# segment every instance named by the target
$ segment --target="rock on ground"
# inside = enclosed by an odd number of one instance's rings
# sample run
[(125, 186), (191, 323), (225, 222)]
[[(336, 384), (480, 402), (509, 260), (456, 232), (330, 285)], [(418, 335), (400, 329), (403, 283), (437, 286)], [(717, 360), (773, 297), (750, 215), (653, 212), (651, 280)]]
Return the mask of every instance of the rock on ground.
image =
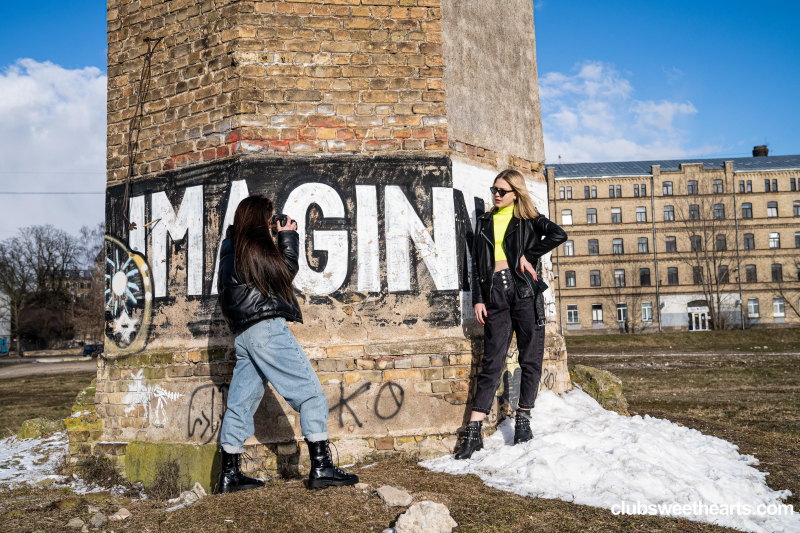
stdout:
[(120, 508), (117, 512), (109, 518), (112, 521), (123, 521), (131, 516), (131, 512), (125, 508)]
[(453, 529), (458, 525), (450, 515), (448, 508), (442, 504), (430, 501), (423, 501), (413, 505), (397, 519), (395, 526), (394, 533), (451, 533)]
[(103, 514), (97, 511), (91, 518), (89, 522), (93, 527), (98, 528), (103, 526), (108, 523), (108, 518)]
[(40, 437), (65, 430), (66, 428), (63, 420), (51, 420), (44, 418), (37, 418), (24, 421), (17, 435), (18, 440), (19, 439), (41, 438)]
[(385, 485), (376, 490), (378, 494), (388, 506), (400, 506), (404, 507), (409, 505), (413, 500), (412, 496), (406, 491)]
[(582, 365), (576, 365), (570, 373), (570, 377), (574, 384), (593, 398), (604, 408), (629, 417), (628, 404), (623, 395), (622, 381), (618, 377), (607, 371)]
[(369, 484), (365, 483), (356, 483), (354, 486), (357, 490), (364, 491), (364, 492), (369, 490)]
[(74, 518), (67, 522), (66, 527), (75, 529), (82, 528), (84, 525), (84, 521), (79, 518)]

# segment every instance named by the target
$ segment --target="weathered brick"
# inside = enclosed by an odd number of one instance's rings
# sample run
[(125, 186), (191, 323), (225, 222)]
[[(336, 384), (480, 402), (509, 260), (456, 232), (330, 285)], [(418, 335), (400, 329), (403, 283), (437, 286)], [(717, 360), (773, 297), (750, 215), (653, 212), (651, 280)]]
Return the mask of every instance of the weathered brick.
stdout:
[(417, 370), (387, 370), (383, 372), (385, 381), (393, 381), (407, 379), (421, 381), (421, 371)]

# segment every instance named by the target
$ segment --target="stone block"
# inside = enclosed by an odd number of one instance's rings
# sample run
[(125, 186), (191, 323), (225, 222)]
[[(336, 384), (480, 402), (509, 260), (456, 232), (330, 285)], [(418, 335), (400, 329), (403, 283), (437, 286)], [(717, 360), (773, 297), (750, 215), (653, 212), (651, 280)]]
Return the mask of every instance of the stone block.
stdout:
[(392, 450), (394, 447), (394, 439), (390, 437), (385, 438), (379, 438), (375, 439), (376, 445), (376, 449), (381, 450)]
[(413, 367), (413, 358), (396, 358), (394, 361), (394, 369), (409, 369)]

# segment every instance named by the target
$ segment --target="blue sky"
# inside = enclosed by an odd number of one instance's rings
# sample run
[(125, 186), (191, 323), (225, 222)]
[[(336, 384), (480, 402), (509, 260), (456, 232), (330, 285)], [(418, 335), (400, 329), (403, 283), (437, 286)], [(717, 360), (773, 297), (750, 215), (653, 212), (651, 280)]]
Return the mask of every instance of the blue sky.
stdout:
[[(567, 162), (749, 156), (754, 145), (768, 143), (773, 155), (800, 154), (800, 30), (800, 1), (776, 1), (757, 4), (740, 0), (647, 2), (629, 0), (571, 1), (536, 0), (534, 11), (547, 162)], [(23, 2), (3, 2), (0, 14), (0, 146), (0, 191), (104, 191), (106, 23), (105, 3), (97, 0), (40, 0), (35, 11)], [(21, 226), (36, 223), (52, 223), (75, 233), (84, 224), (94, 224), (102, 219), (102, 195), (58, 197), (1, 196), (0, 239), (10, 236)]]

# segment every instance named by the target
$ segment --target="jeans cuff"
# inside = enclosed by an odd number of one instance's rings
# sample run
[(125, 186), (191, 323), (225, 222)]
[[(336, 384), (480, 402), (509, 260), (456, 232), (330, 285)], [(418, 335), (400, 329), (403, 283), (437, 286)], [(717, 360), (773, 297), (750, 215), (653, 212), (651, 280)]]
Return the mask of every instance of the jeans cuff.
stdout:
[(531, 410), (535, 407), (533, 406), (531, 406), (529, 407), (520, 403), (518, 405), (518, 409)]
[(317, 433), (306, 435), (304, 435), (305, 439), (310, 442), (318, 442), (330, 439), (327, 431), (325, 432)]
[(473, 406), (472, 409), (472, 411), (483, 413), (488, 415), (491, 411), (491, 409), (485, 409)]
[(242, 447), (238, 447), (225, 444), (222, 444), (222, 448), (226, 453), (231, 454), (240, 454), (244, 453), (244, 448)]

